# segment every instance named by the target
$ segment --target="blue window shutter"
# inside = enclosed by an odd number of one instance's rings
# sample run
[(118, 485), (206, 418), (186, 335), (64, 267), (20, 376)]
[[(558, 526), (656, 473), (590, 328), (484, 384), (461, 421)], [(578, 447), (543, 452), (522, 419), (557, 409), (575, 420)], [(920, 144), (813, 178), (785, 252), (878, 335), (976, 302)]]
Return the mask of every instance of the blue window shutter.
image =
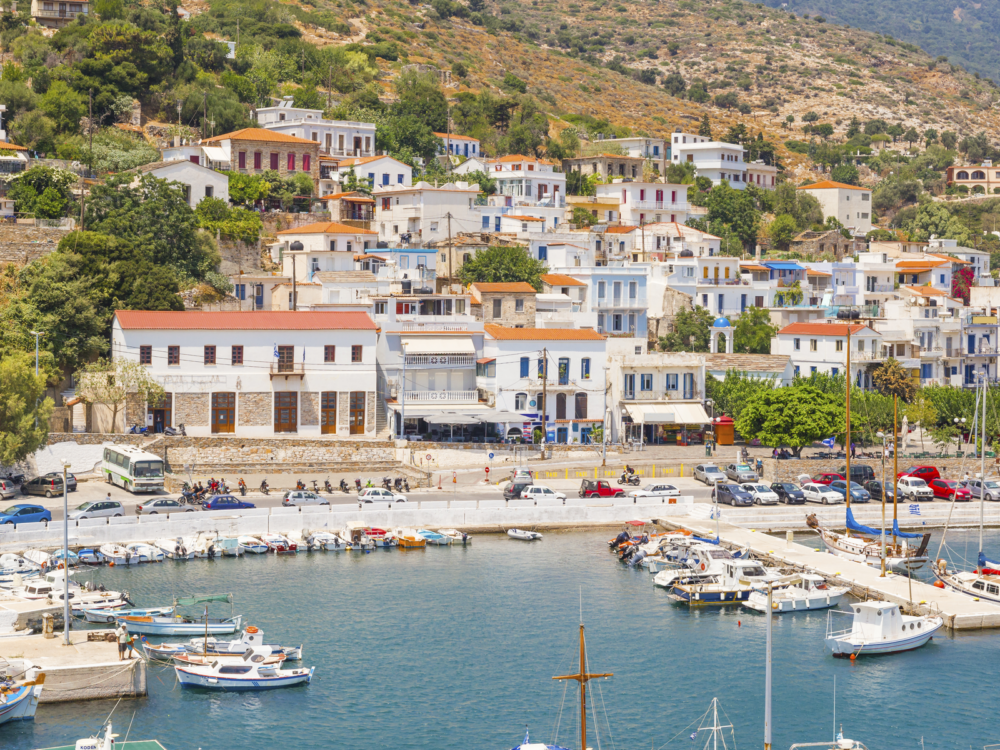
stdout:
[(529, 357), (520, 357), (520, 377), (525, 378), (529, 377)]
[(390, 175), (387, 173), (383, 173), (382, 178), (382, 185), (387, 187), (390, 183)]
[(538, 260), (547, 260), (547, 246), (539, 246), (538, 251)]
[(398, 174), (397, 177), (397, 184), (401, 184), (400, 185), (404, 184), (404, 175), (402, 174)]
[(495, 219), (495, 231), (499, 232), (501, 228), (501, 218), (502, 217), (498, 216)]
[(485, 215), (482, 218), (482, 228), (486, 230), (490, 229), (489, 228), (489, 217)]

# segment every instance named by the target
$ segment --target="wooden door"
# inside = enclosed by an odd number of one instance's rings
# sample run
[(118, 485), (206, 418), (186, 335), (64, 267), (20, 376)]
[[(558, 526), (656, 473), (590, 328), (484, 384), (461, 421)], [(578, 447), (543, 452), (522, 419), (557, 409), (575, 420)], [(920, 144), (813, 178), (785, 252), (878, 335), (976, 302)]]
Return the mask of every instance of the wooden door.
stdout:
[(337, 392), (321, 392), (321, 434), (336, 434), (337, 414)]
[(350, 435), (363, 434), (365, 430), (365, 392), (351, 392), (349, 401), (350, 407), (349, 417)]
[(297, 392), (293, 391), (279, 391), (274, 393), (274, 432), (297, 432)]
[(212, 394), (212, 406), (211, 429), (212, 433), (235, 433), (235, 418), (236, 394), (232, 392), (219, 392)]

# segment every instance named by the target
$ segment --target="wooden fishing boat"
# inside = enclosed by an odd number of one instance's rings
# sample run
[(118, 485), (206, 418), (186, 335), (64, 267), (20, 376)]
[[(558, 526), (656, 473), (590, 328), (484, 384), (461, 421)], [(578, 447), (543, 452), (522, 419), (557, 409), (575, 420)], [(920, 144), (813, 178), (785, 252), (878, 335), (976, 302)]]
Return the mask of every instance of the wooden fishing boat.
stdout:
[(397, 536), (398, 546), (401, 549), (410, 549), (425, 548), (427, 544), (426, 539), (419, 537), (415, 534), (401, 534)]
[(34, 678), (27, 681), (5, 685), (0, 684), (0, 725), (11, 721), (33, 719), (39, 702), (45, 680), (45, 672), (39, 672)]
[(253, 649), (242, 656), (239, 663), (217, 660), (207, 665), (176, 665), (175, 672), (179, 683), (184, 687), (196, 687), (213, 690), (234, 691), (265, 690), (288, 687), (311, 682), (315, 667), (287, 670), (279, 669), (273, 665), (263, 663), (268, 655)]

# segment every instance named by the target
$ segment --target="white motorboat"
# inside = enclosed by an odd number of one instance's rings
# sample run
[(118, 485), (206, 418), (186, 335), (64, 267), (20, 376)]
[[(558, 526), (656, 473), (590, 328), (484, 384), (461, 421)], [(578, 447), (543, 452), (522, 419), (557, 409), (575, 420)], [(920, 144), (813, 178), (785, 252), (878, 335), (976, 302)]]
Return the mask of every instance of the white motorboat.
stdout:
[(90, 565), (101, 565), (104, 561), (99, 551), (89, 548), (79, 550), (76, 554), (78, 562), (81, 564)]
[(472, 538), (469, 534), (453, 529), (441, 529), (437, 532), (444, 536), (451, 538), (453, 544), (467, 545), (472, 543)]
[(164, 558), (164, 553), (156, 546), (144, 543), (133, 543), (126, 545), (126, 551), (132, 555), (133, 559), (137, 556), (140, 563), (162, 562)]
[[(350, 542), (352, 550), (361, 551), (370, 551), (376, 549), (376, 540), (374, 536), (369, 535), (370, 528), (360, 523), (356, 523), (348, 526), (346, 530), (342, 535)], [(408, 530), (408, 534), (421, 538), (415, 531)]]
[(112, 543), (108, 543), (101, 546), (99, 549), (100, 554), (105, 561), (112, 565), (136, 565), (141, 562), (139, 556), (134, 554), (123, 545)]
[(221, 660), (216, 660), (207, 665), (175, 665), (175, 673), (180, 684), (185, 687), (197, 687), (214, 690), (235, 691), (277, 689), (311, 682), (315, 667), (286, 670), (264, 663), (269, 655), (258, 648), (245, 652), (239, 664), (225, 663)]
[(416, 532), (417, 536), (424, 539), (428, 545), (441, 546), (447, 546), (453, 543), (453, 538), (434, 531), (423, 529), (421, 529)]
[(333, 551), (349, 551), (351, 548), (349, 543), (338, 535), (330, 532), (316, 532), (307, 536), (306, 541), (310, 549)]
[(212, 636), (191, 639), (185, 642), (153, 644), (143, 641), (144, 652), (151, 658), (165, 660), (178, 653), (240, 655), (252, 648), (264, 646), (270, 649), (272, 653), (283, 653), (286, 660), (301, 660), (303, 646), (291, 647), (265, 643), (263, 631), (254, 626), (248, 626), (242, 632), (238, 640), (219, 640)]
[[(779, 613), (825, 609), (837, 606), (848, 591), (847, 587), (830, 586), (821, 575), (805, 573), (798, 575), (799, 580), (783, 588), (772, 591), (772, 612)], [(761, 612), (767, 612), (767, 590), (755, 589), (750, 594), (746, 602), (748, 607)]]
[[(926, 644), (943, 625), (943, 618), (935, 616), (908, 616), (901, 613), (899, 605), (888, 601), (869, 601), (851, 604), (851, 612), (829, 611), (828, 616), (826, 643), (837, 657), (854, 657), (858, 655), (878, 655), (896, 653), (916, 649)], [(833, 629), (834, 615), (853, 615), (852, 628), (837, 630)]]
[[(53, 570), (40, 577), (33, 577), (23, 581), (18, 574), (13, 577), (12, 585), (7, 590), (12, 596), (29, 601), (48, 600), (62, 602), (64, 598), (66, 570)], [(82, 609), (110, 609), (123, 607), (128, 605), (127, 593), (99, 589), (89, 590), (72, 579), (73, 571), (69, 571), (69, 596), (73, 614), (82, 614)]]
[(38, 567), (42, 569), (47, 569), (56, 563), (51, 553), (38, 549), (31, 549), (23, 552), (23, 557), (27, 560), (33, 563)]
[(209, 557), (211, 541), (199, 535), (192, 537), (185, 537), (181, 540), (183, 545), (189, 552), (193, 552), (193, 559), (205, 559)]
[(189, 560), (194, 558), (194, 549), (190, 550), (186, 547), (183, 538), (179, 537), (175, 539), (165, 538), (155, 540), (153, 544), (167, 559), (178, 560)]
[(238, 536), (238, 541), (244, 553), (259, 554), (266, 554), (268, 551), (268, 546), (259, 539), (252, 536)]
[(526, 541), (542, 540), (543, 536), (542, 533), (526, 530), (512, 528), (507, 530), (507, 534), (510, 538)]
[(295, 554), (297, 551), (297, 545), (289, 540), (284, 535), (273, 533), (265, 533), (260, 536), (261, 541), (268, 546), (268, 551), (277, 554)]
[(727, 604), (746, 601), (755, 586), (775, 580), (781, 577), (768, 570), (758, 561), (738, 559), (723, 560), (723, 572), (707, 582), (699, 574), (689, 580), (681, 579), (671, 588), (671, 595), (674, 599), (690, 604)]
[(0, 685), (0, 725), (12, 721), (33, 719), (41, 696), (45, 679), (45, 672), (39, 672), (37, 668), (28, 669), (29, 680), (22, 682), (14, 682), (10, 684)]
[(243, 552), (238, 537), (220, 537), (215, 539), (212, 545), (211, 549), (214, 556), (220, 556), (239, 557)]
[(688, 543), (689, 537), (684, 537), (684, 544), (678, 544), (678, 540), (667, 539), (661, 542), (662, 555), (664, 562), (656, 565), (658, 571), (653, 578), (654, 586), (670, 588), (679, 580), (701, 577), (707, 580), (715, 576), (721, 576), (725, 571), (723, 566), (726, 561), (731, 561), (735, 557), (722, 546), (700, 541)]
[(20, 574), (24, 575), (37, 573), (40, 569), (39, 565), (31, 561), (20, 555), (9, 553), (0, 555), (0, 577), (8, 577), (14, 574)]

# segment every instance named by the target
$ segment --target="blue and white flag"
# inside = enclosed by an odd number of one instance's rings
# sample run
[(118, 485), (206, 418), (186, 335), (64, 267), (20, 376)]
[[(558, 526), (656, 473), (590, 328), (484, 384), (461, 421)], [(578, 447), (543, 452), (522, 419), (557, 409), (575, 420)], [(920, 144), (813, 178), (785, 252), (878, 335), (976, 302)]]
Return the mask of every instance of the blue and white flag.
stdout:
[(690, 736), (690, 739), (693, 741), (697, 739), (697, 732), (693, 732)]
[(273, 356), (278, 359), (279, 355), (278, 348), (276, 343), (274, 345)]
[(825, 439), (821, 441), (823, 445), (829, 448), (833, 448), (835, 445), (835, 437), (831, 436), (830, 438)]
[(909, 514), (912, 515), (920, 516), (921, 512), (919, 504), (910, 504), (909, 507)]

